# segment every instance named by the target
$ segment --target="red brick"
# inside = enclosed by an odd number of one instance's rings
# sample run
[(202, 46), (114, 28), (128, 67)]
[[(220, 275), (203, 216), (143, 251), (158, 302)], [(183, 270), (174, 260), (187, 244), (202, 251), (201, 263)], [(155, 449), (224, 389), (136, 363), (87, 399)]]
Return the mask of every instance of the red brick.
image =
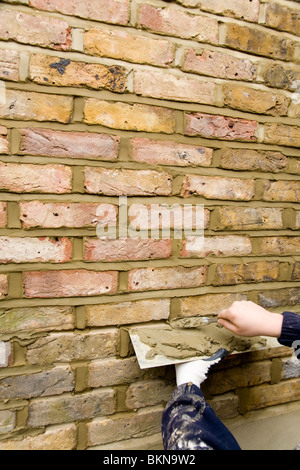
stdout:
[(58, 194), (71, 192), (72, 178), (71, 168), (60, 165), (42, 165), (24, 164), (0, 163), (0, 189), (12, 192), (23, 193), (39, 192), (42, 193), (53, 193)]
[(94, 227), (99, 223), (106, 223), (111, 226), (115, 226), (117, 221), (117, 207), (111, 204), (87, 203), (50, 203), (38, 201), (20, 202), (20, 219), (22, 223), (22, 227), (25, 229), (36, 227), (49, 228), (59, 228), (64, 227), (73, 228)]
[(79, 158), (112, 161), (117, 160), (120, 141), (120, 137), (103, 134), (79, 132), (67, 132), (49, 129), (33, 128), (26, 128), (21, 131), (22, 136), (21, 147), (20, 151), (22, 154), (48, 156), (53, 157)]
[(206, 138), (212, 138), (231, 141), (237, 140), (238, 141), (247, 141), (251, 142), (257, 140), (255, 133), (257, 131), (258, 125), (256, 121), (253, 121), (215, 115), (210, 115), (199, 113), (195, 113), (193, 114), (186, 114), (186, 127), (185, 131), (186, 135), (194, 136), (199, 135)]
[(129, 272), (128, 279), (129, 291), (137, 291), (158, 290), (187, 288), (198, 287), (204, 284), (206, 279), (206, 266), (204, 266), (193, 268), (186, 268), (178, 266), (180, 267), (152, 268), (146, 268), (136, 269)]
[(8, 279), (6, 274), (0, 274), (0, 299), (8, 295)]
[(5, 228), (7, 223), (7, 206), (6, 202), (0, 202), (0, 228)]
[(156, 141), (144, 138), (136, 138), (131, 140), (132, 152), (132, 159), (138, 162), (142, 162), (155, 165), (157, 164), (175, 166), (202, 166), (206, 167), (210, 166), (212, 160), (213, 150), (209, 148), (193, 145), (184, 144), (167, 141)]
[(105, 294), (113, 294), (117, 292), (118, 277), (118, 273), (113, 271), (101, 272), (97, 272), (85, 270), (66, 270), (62, 271), (44, 271), (26, 272), (24, 275), (24, 295), (28, 298), (47, 298), (72, 297), (91, 296)]
[(15, 81), (15, 82), (19, 81), (19, 69), (20, 61), (19, 52), (16, 51), (3, 49), (4, 50), (0, 50), (0, 79), (5, 80)]
[(141, 7), (139, 12), (138, 23), (140, 27), (156, 32), (187, 39), (193, 39), (202, 42), (206, 42), (214, 44), (218, 44), (218, 23), (216, 19), (207, 17), (203, 15), (192, 14), (175, 8), (157, 8), (149, 4), (143, 4)]
[(226, 16), (233, 17), (243, 20), (254, 22), (258, 21), (259, 10), (260, 4), (260, 0), (243, 1), (239, 0), (178, 0), (183, 6), (192, 7), (197, 7), (204, 11)]
[(171, 239), (163, 239), (159, 240), (151, 239), (122, 238), (122, 239), (111, 240), (107, 239), (104, 240), (100, 239), (88, 239), (85, 244), (85, 250), (84, 259), (87, 261), (119, 261), (132, 260), (157, 259), (169, 258), (171, 255)]
[(6, 136), (1, 136), (0, 134), (0, 154), (8, 154), (9, 152), (9, 143)]
[(62, 13), (67, 15), (76, 16), (89, 19), (116, 24), (127, 25), (129, 18), (129, 0), (90, 0), (86, 1), (80, 0), (69, 0), (66, 2), (62, 0), (29, 0), (30, 5), (38, 9)]
[(72, 40), (70, 28), (67, 22), (55, 18), (42, 16), (37, 14), (29, 14), (14, 10), (2, 9), (0, 17), (0, 38), (7, 41), (9, 40), (13, 40), (17, 42), (51, 48), (53, 49), (66, 51), (70, 50)]
[(4, 264), (9, 263), (45, 262), (60, 263), (71, 261), (72, 257), (72, 242), (66, 237), (55, 240), (48, 237), (32, 238), (8, 237), (0, 237), (0, 262)]

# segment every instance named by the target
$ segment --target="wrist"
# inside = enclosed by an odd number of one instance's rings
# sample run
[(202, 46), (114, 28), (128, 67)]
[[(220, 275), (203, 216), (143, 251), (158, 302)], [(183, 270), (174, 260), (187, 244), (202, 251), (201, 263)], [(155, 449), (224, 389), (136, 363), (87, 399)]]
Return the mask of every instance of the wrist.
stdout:
[(272, 337), (279, 338), (281, 335), (283, 321), (283, 317), (281, 314), (275, 313), (270, 313), (270, 319), (268, 323), (267, 332), (266, 336), (270, 336)]

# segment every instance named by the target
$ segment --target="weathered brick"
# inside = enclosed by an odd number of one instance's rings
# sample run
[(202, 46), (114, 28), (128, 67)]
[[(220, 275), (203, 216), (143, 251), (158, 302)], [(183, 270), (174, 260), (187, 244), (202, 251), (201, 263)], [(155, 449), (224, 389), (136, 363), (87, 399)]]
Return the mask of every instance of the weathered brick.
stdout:
[(246, 236), (238, 236), (233, 235), (231, 236), (224, 236), (204, 237), (204, 242), (203, 246), (197, 237), (191, 237), (186, 240), (184, 240), (182, 249), (180, 255), (182, 257), (200, 257), (200, 258), (212, 255), (219, 256), (242, 256), (252, 254), (252, 247), (251, 240)]
[(28, 427), (35, 427), (48, 426), (54, 424), (60, 424), (85, 419), (92, 419), (98, 416), (109, 415), (113, 414), (116, 410), (116, 402), (115, 391), (112, 389), (105, 389), (107, 390), (95, 391), (76, 396), (65, 396), (43, 399), (37, 399), (29, 405), (28, 414), (28, 418), (26, 423)]
[(164, 39), (156, 39), (140, 35), (128, 33), (127, 31), (122, 31), (92, 28), (84, 34), (84, 49), (86, 53), (96, 56), (113, 58), (135, 63), (142, 63), (164, 67), (170, 66), (174, 60), (175, 56), (175, 45)]
[(295, 224), (296, 228), (300, 228), (300, 211), (296, 211), (296, 220)]
[(161, 426), (162, 408), (161, 404), (157, 406), (141, 410), (135, 414), (117, 419), (105, 418), (96, 418), (87, 424), (88, 430), (88, 446), (93, 446), (101, 444), (105, 444), (111, 442), (117, 442), (124, 439), (130, 439), (136, 437), (141, 437), (160, 432)]
[(19, 81), (19, 71), (20, 59), (19, 54), (17, 51), (2, 49), (4, 50), (0, 50), (0, 79), (2, 80)]
[(94, 330), (89, 333), (79, 335), (74, 333), (50, 333), (47, 337), (40, 338), (28, 346), (26, 357), (30, 364), (46, 364), (58, 362), (67, 362), (81, 360), (90, 360), (114, 356), (117, 354), (118, 329), (106, 329), (104, 330)]
[(191, 268), (179, 267), (155, 268), (138, 268), (129, 272), (128, 277), (128, 285), (130, 291), (134, 291), (174, 289), (198, 287), (204, 284), (206, 279), (206, 266)]
[(237, 200), (244, 200), (248, 201), (253, 198), (255, 190), (255, 183), (253, 179), (226, 178), (222, 177), (190, 175), (185, 177), (181, 190), (181, 196), (186, 197), (195, 194), (202, 196), (208, 199)]
[(295, 262), (294, 264), (293, 262), (293, 267), (291, 276), (291, 280), (300, 280), (300, 264), (299, 262)]
[(219, 419), (222, 420), (233, 418), (239, 415), (239, 397), (233, 393), (227, 393), (222, 395), (214, 397), (207, 401), (212, 407), (216, 414)]
[(87, 326), (96, 327), (145, 322), (156, 320), (164, 320), (168, 319), (170, 312), (170, 299), (150, 299), (148, 300), (142, 300), (134, 302), (124, 302), (116, 304), (90, 305), (87, 306)]
[(20, 91), (7, 89), (5, 92), (5, 100), (0, 101), (0, 118), (5, 119), (20, 120), (55, 121), (67, 124), (70, 120), (73, 107), (73, 98), (69, 96)]
[(258, 246), (256, 250), (257, 253), (262, 255), (267, 254), (281, 255), (291, 254), (295, 254), (299, 253), (300, 249), (300, 237), (288, 237), (276, 236), (274, 237), (263, 237), (258, 239)]
[(256, 75), (256, 65), (248, 59), (246, 58), (241, 59), (222, 52), (204, 49), (200, 51), (198, 50), (190, 49), (187, 53), (182, 68), (184, 71), (220, 78), (251, 81), (255, 79)]
[(0, 274), (0, 299), (8, 295), (8, 279), (6, 274)]
[(7, 223), (7, 206), (6, 202), (0, 202), (0, 228), (5, 228)]
[(266, 5), (266, 11), (265, 24), (269, 27), (284, 31), (300, 36), (300, 11), (298, 10), (286, 7), (277, 3), (271, 3)]
[(175, 131), (175, 112), (169, 109), (160, 107), (141, 104), (131, 104), (119, 102), (109, 102), (91, 98), (86, 100), (84, 111), (84, 121), (88, 124), (100, 124), (106, 127), (125, 130), (153, 132), (160, 132), (170, 134)]
[(157, 8), (149, 4), (144, 4), (140, 7), (138, 19), (138, 25), (143, 28), (156, 32), (187, 39), (193, 39), (200, 42), (206, 42), (214, 44), (218, 44), (218, 23), (216, 19), (200, 15), (193, 14), (174, 8)]
[(7, 433), (8, 433), (14, 430), (16, 425), (16, 411), (3, 410), (1, 411), (0, 412), (0, 434)]
[(80, 87), (88, 87), (94, 89), (106, 89), (114, 92), (121, 93), (125, 92), (127, 79), (126, 80), (127, 72), (125, 68), (120, 66), (112, 66), (75, 61), (68, 59), (63, 59), (56, 57), (37, 54), (33, 54), (30, 61), (29, 76), (33, 82), (45, 85)]
[(269, 86), (277, 88), (281, 88), (286, 89), (294, 92), (298, 85), (298, 81), (300, 80), (300, 72), (287, 67), (280, 64), (268, 64), (264, 67), (263, 74), (265, 83)]
[(262, 199), (266, 201), (294, 202), (300, 202), (300, 181), (283, 180), (281, 181), (268, 181), (264, 182), (264, 185)]
[(15, 10), (1, 9), (0, 26), (0, 38), (7, 41), (11, 40), (22, 43), (44, 47), (48, 47), (53, 49), (66, 51), (70, 50), (72, 38), (70, 28), (67, 22), (55, 18), (39, 15), (37, 21), (37, 14), (29, 14)]
[(217, 222), (217, 229), (245, 230), (270, 229), (279, 229), (283, 227), (282, 214), (282, 210), (278, 208), (266, 208), (228, 207), (224, 207), (217, 210), (219, 219)]
[(225, 34), (224, 45), (241, 51), (282, 60), (293, 61), (295, 52), (295, 45), (294, 41), (279, 34), (274, 34), (265, 29), (255, 29), (255, 28), (233, 23), (226, 23), (225, 28)]
[(62, 426), (48, 429), (42, 434), (30, 436), (31, 435), (25, 437), (21, 440), (16, 440), (8, 439), (0, 442), (0, 450), (6, 450), (4, 451), (15, 450), (27, 451), (30, 450), (40, 450), (47, 451), (55, 449), (60, 451), (75, 450), (77, 442), (77, 429), (75, 424), (69, 424)]
[(275, 384), (270, 384), (262, 385), (255, 387), (249, 389), (249, 394), (247, 398), (247, 411), (254, 410), (285, 403), (288, 403), (299, 400), (300, 396), (300, 391), (299, 387), (300, 379), (290, 379), (292, 380), (285, 381)]
[(135, 410), (136, 409), (143, 408), (147, 406), (152, 406), (157, 405), (162, 403), (166, 403), (170, 400), (172, 395), (174, 391), (174, 386), (172, 383), (168, 385), (164, 380), (158, 380), (141, 381), (130, 385), (126, 391), (125, 402), (127, 408)]
[(80, 158), (96, 160), (114, 161), (118, 159), (118, 154), (120, 141), (120, 137), (116, 136), (96, 133), (74, 132), (68, 132), (48, 129), (34, 128), (26, 128), (21, 131), (22, 137), (20, 151), (23, 154), (47, 156), (53, 157)]
[(55, 307), (23, 307), (0, 310), (0, 334), (15, 335), (24, 332), (30, 334), (33, 332), (43, 332), (55, 330), (71, 330), (75, 328), (74, 312), (73, 308), (68, 306), (64, 307)]
[(61, 271), (46, 271), (26, 272), (24, 275), (24, 295), (28, 298), (46, 298), (69, 297), (77, 297), (116, 293), (118, 280), (118, 273), (114, 271), (109, 271), (99, 272), (84, 270), (65, 270)]
[(258, 298), (260, 305), (266, 308), (280, 307), (289, 305), (293, 306), (298, 304), (300, 301), (300, 288), (294, 287), (296, 288), (288, 288), (272, 290), (263, 291), (258, 293)]
[(269, 123), (264, 125), (264, 132), (265, 130), (264, 139), (265, 143), (281, 145), (285, 146), (298, 147), (300, 146), (300, 127), (282, 124), (276, 123)]
[(278, 172), (286, 168), (288, 163), (288, 158), (280, 152), (266, 151), (260, 151), (249, 149), (231, 149), (222, 149), (220, 155), (220, 166), (225, 169), (242, 170), (256, 170), (268, 172)]
[(129, 17), (129, 0), (91, 0), (87, 1), (77, 0), (69, 0), (67, 3), (60, 0), (29, 0), (30, 5), (38, 9), (62, 13), (68, 15), (77, 16), (98, 21), (125, 25), (128, 23)]
[(22, 227), (26, 229), (35, 227), (52, 228), (68, 227), (69, 228), (94, 227), (98, 224), (104, 225), (115, 226), (117, 218), (117, 207), (111, 204), (87, 203), (49, 203), (40, 201), (20, 202), (20, 219), (22, 223)]
[(216, 99), (215, 98), (216, 84), (213, 82), (207, 82), (192, 78), (159, 71), (138, 70), (134, 72), (134, 92), (138, 95), (161, 99), (208, 104), (215, 104)]
[(287, 115), (288, 110), (290, 103), (290, 99), (279, 93), (274, 93), (234, 84), (223, 85), (224, 101), (225, 106), (229, 106), (231, 108), (253, 113), (264, 114), (275, 116), (282, 115)]
[(155, 165), (157, 164), (175, 166), (202, 166), (207, 167), (211, 165), (213, 151), (212, 149), (199, 146), (178, 143), (166, 141), (156, 141), (144, 138), (131, 139), (131, 145), (132, 149), (131, 154), (133, 161), (142, 162)]
[(92, 261), (96, 262), (103, 261), (117, 261), (155, 259), (163, 259), (171, 257), (171, 239), (160, 239), (162, 240), (150, 239), (124, 238), (119, 239), (87, 239), (85, 243), (84, 259), (87, 261)]
[(106, 387), (109, 386), (127, 384), (133, 382), (142, 378), (144, 373), (140, 368), (136, 357), (131, 357), (129, 358), (119, 359), (115, 358), (99, 360), (89, 363), (88, 368), (89, 369), (88, 386), (92, 388)]
[(0, 135), (0, 154), (8, 154), (9, 152), (9, 143), (7, 137), (5, 136)]
[(52, 239), (48, 237), (32, 238), (8, 237), (0, 237), (0, 262), (4, 264), (9, 263), (21, 263), (44, 262), (61, 263), (71, 261), (72, 257), (72, 242), (66, 237), (56, 239)]
[(195, 296), (180, 298), (180, 304), (179, 306), (180, 316), (184, 317), (197, 316), (217, 315), (222, 310), (231, 306), (234, 301), (241, 301), (247, 299), (245, 294), (237, 293), (224, 293), (220, 294), (206, 294), (199, 296)]
[(40, 165), (26, 164), (0, 163), (0, 190), (2, 190), (19, 193), (30, 193), (34, 192), (59, 194), (71, 192), (72, 176), (71, 168), (61, 165)]
[(258, 125), (256, 121), (253, 121), (228, 117), (198, 113), (186, 114), (186, 119), (185, 134), (191, 136), (196, 136), (198, 135), (207, 138), (219, 139), (232, 141), (235, 140), (247, 141), (251, 142), (257, 140), (255, 133), (256, 133)]
[(243, 20), (257, 22), (258, 20), (259, 8), (260, 4), (259, 0), (251, 0), (250, 2), (247, 0), (230, 0), (230, 3), (226, 0), (178, 0), (183, 6), (192, 7), (196, 7), (204, 11), (212, 12), (212, 13), (238, 18)]
[(290, 358), (283, 358), (282, 361), (282, 373), (281, 378), (283, 379), (296, 378), (300, 376), (300, 362), (299, 360), (295, 361)]
[(0, 368), (9, 367), (7, 366), (11, 365), (13, 356), (11, 343), (6, 341), (0, 341)]
[(88, 193), (93, 194), (102, 194), (114, 196), (131, 195), (137, 195), (146, 196), (159, 195), (170, 196), (172, 192), (172, 178), (170, 174), (151, 170), (139, 170), (113, 169), (90, 167), (85, 167), (85, 188)]
[(6, 400), (21, 398), (32, 398), (40, 396), (48, 396), (59, 395), (63, 393), (72, 391), (74, 388), (74, 375), (69, 366), (59, 366), (52, 369), (31, 374), (17, 375), (13, 375), (0, 380), (0, 395), (1, 399)]
[(266, 282), (278, 280), (279, 274), (279, 261), (256, 261), (258, 262), (253, 262), (237, 264), (218, 264), (216, 268), (216, 273), (214, 285), (233, 285), (242, 283), (257, 282)]

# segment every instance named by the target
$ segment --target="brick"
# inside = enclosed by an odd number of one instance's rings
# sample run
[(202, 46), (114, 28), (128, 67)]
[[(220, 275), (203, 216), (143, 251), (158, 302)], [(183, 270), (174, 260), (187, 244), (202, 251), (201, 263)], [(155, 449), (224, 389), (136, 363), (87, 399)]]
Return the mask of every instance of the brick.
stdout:
[(46, 271), (26, 272), (24, 275), (24, 295), (28, 298), (47, 298), (70, 297), (77, 297), (116, 293), (118, 280), (118, 273), (113, 271), (99, 272), (84, 270), (64, 270), (62, 271)]
[(280, 229), (283, 225), (282, 216), (282, 210), (277, 208), (264, 208), (228, 207), (224, 207), (217, 210), (219, 219), (217, 223), (217, 229), (246, 230)]
[(14, 430), (16, 426), (16, 412), (14, 412), (7, 410), (3, 410), (1, 411), (0, 412), (0, 434), (8, 433)]
[(39, 15), (37, 21), (37, 14), (29, 14), (14, 10), (2, 9), (1, 11), (0, 26), (0, 38), (6, 41), (11, 40), (22, 43), (44, 47), (48, 47), (53, 49), (66, 51), (70, 50), (72, 38), (70, 28), (67, 22), (55, 18)]
[(293, 280), (300, 280), (300, 263), (298, 262), (296, 262), (292, 264), (293, 268), (291, 278)]
[(147, 196), (159, 195), (170, 196), (172, 193), (172, 178), (170, 174), (151, 170), (139, 170), (113, 169), (90, 167), (85, 167), (85, 188), (88, 193), (93, 194), (101, 194), (115, 196), (120, 196), (125, 195), (130, 196), (134, 195)]
[(233, 84), (223, 85), (224, 101), (225, 106), (229, 106), (231, 108), (253, 113), (270, 115), (275, 116), (287, 115), (290, 103), (290, 99), (279, 93), (273, 93), (252, 88)]
[(196, 7), (203, 11), (207, 11), (213, 13), (237, 18), (248, 21), (257, 22), (258, 20), (259, 8), (260, 4), (259, 0), (251, 0), (251, 3), (247, 0), (230, 0), (230, 3), (226, 0), (178, 0), (183, 6), (192, 7)]
[(0, 341), (0, 368), (4, 368), (9, 366), (10, 364), (11, 366), (12, 358), (12, 350), (11, 343), (6, 341)]
[(259, 261), (257, 262), (253, 262), (237, 264), (217, 264), (214, 285), (233, 285), (242, 283), (257, 282), (266, 282), (279, 280), (279, 261)]
[(31, 57), (29, 71), (29, 78), (34, 82), (44, 85), (78, 87), (86, 87), (99, 90), (104, 89), (122, 94), (126, 88), (127, 77), (127, 72), (125, 68), (120, 66), (110, 66), (69, 60), (51, 56), (47, 56), (39, 54), (33, 54)]
[(4, 264), (9, 263), (28, 263), (41, 262), (64, 263), (72, 260), (72, 242), (67, 238), (52, 239), (48, 237), (31, 238), (9, 237), (0, 237), (0, 262)]
[(185, 178), (181, 188), (181, 196), (186, 197), (195, 194), (202, 196), (208, 199), (237, 200), (244, 200), (248, 201), (253, 198), (255, 191), (255, 183), (253, 179), (249, 179), (229, 178), (209, 176), (188, 175)]
[(245, 236), (237, 236), (233, 235), (231, 236), (224, 236), (204, 237), (204, 245), (202, 245), (197, 237), (191, 237), (183, 241), (183, 246), (180, 255), (182, 257), (198, 257), (202, 258), (213, 255), (218, 256), (240, 256), (252, 254), (252, 247), (251, 240)]
[(19, 81), (19, 71), (20, 59), (18, 51), (2, 49), (0, 52), (0, 80), (8, 80), (16, 82)]
[(204, 266), (193, 268), (187, 268), (179, 266), (178, 267), (156, 268), (138, 268), (128, 272), (128, 281), (129, 291), (140, 291), (174, 289), (198, 287), (204, 284), (206, 279), (206, 267)]
[(66, 362), (84, 360), (92, 361), (91, 360), (114, 356), (117, 354), (118, 329), (108, 329), (104, 330), (94, 330), (89, 333), (79, 335), (74, 333), (51, 333), (46, 337), (37, 339), (36, 341), (28, 346), (26, 355), (27, 359), (30, 364), (48, 364), (56, 362)]
[(54, 121), (67, 124), (71, 118), (73, 106), (73, 98), (69, 96), (58, 95), (12, 90), (7, 89), (5, 93), (6, 97), (5, 102), (0, 102), (0, 118), (5, 119), (19, 120)]
[(294, 202), (300, 202), (300, 181), (282, 180), (284, 181), (268, 181), (264, 182), (264, 185), (262, 199), (266, 201)]
[(76, 16), (98, 21), (124, 25), (128, 24), (129, 16), (129, 0), (90, 0), (86, 1), (78, 0), (70, 0), (66, 3), (61, 0), (29, 0), (29, 4), (35, 8), (49, 11), (62, 13), (67, 15)]
[(214, 397), (210, 400), (207, 401), (212, 407), (218, 418), (222, 420), (233, 418), (239, 415), (239, 400), (238, 396), (233, 393), (227, 393), (222, 395)]
[(8, 439), (0, 442), (0, 450), (10, 451), (11, 450), (45, 450), (43, 451), (56, 449), (61, 451), (72, 450), (76, 450), (77, 438), (77, 429), (75, 424), (68, 424), (63, 426), (47, 429), (44, 433), (36, 435), (24, 437), (22, 440), (16, 440)]
[(55, 424), (61, 424), (74, 421), (86, 419), (92, 419), (98, 416), (109, 415), (113, 414), (116, 410), (116, 404), (115, 391), (112, 389), (90, 392), (81, 395), (53, 397), (45, 399), (37, 399), (29, 405), (28, 414), (28, 418), (26, 424), (29, 427), (36, 427), (47, 426)]
[(288, 403), (299, 400), (300, 397), (299, 392), (299, 387), (300, 379), (292, 379), (290, 380), (271, 385), (261, 385), (257, 387), (250, 388), (248, 397), (247, 402), (247, 411), (254, 410), (285, 403)]
[(300, 211), (296, 211), (296, 223), (295, 221), (296, 228), (300, 228)]
[(69, 366), (59, 366), (52, 369), (34, 373), (33, 374), (15, 375), (1, 379), (0, 382), (0, 395), (2, 400), (7, 400), (21, 398), (27, 399), (42, 396), (48, 396), (59, 395), (66, 392), (71, 392), (74, 388), (74, 375)]
[(122, 359), (113, 358), (93, 361), (88, 366), (89, 373), (88, 378), (88, 387), (95, 388), (127, 384), (133, 382), (142, 378), (144, 373), (140, 368), (136, 357), (131, 357)]
[(290, 358), (287, 358), (282, 360), (282, 379), (296, 378), (299, 377), (300, 373), (300, 362), (299, 360), (295, 361)]
[(20, 219), (22, 223), (22, 228), (27, 229), (35, 227), (52, 228), (59, 228), (63, 227), (72, 228), (95, 227), (97, 224), (115, 226), (118, 212), (117, 207), (111, 204), (87, 203), (49, 203), (40, 201), (20, 202)]
[(45, 332), (55, 330), (71, 330), (75, 328), (74, 309), (68, 306), (64, 307), (55, 306), (51, 307), (23, 307), (0, 310), (0, 334), (14, 335), (24, 332), (30, 334), (33, 332)]
[(152, 239), (126, 238), (114, 239), (87, 239), (85, 243), (84, 260), (97, 262), (102, 261), (123, 261), (130, 260), (134, 261), (138, 260), (155, 259), (163, 259), (171, 257), (171, 239), (162, 239), (160, 240)]
[(251, 81), (255, 79), (256, 75), (256, 67), (255, 63), (246, 58), (241, 59), (221, 52), (205, 49), (200, 50), (202, 51), (191, 49), (187, 52), (182, 68), (185, 72), (191, 72), (203, 75), (211, 76), (219, 78)]
[(0, 274), (0, 299), (8, 295), (8, 279), (6, 274)]
[(88, 434), (87, 446), (93, 446), (101, 444), (106, 444), (110, 442), (117, 442), (124, 439), (131, 439), (135, 437), (141, 437), (160, 432), (161, 426), (162, 408), (161, 404), (157, 406), (141, 410), (135, 414), (117, 419), (105, 418), (97, 418), (88, 423), (87, 422)]
[(294, 288), (288, 288), (272, 290), (268, 290), (263, 292), (259, 292), (258, 295), (259, 304), (264, 307), (267, 308), (290, 306), (297, 305), (300, 301), (300, 289), (296, 287)]
[(5, 228), (7, 224), (7, 206), (6, 202), (0, 202), (0, 228)]
[(128, 33), (127, 31), (122, 31), (92, 28), (84, 34), (84, 51), (88, 54), (97, 56), (123, 60), (129, 62), (147, 64), (163, 67), (167, 67), (171, 65), (175, 58), (175, 46), (167, 40), (163, 39), (156, 39), (140, 35)]
[(273, 123), (269, 123), (264, 125), (265, 134), (264, 135), (264, 143), (274, 144), (293, 147), (300, 147), (300, 127), (282, 124)]
[(116, 304), (92, 305), (87, 305), (87, 326), (94, 327), (98, 327), (114, 325), (148, 322), (154, 320), (167, 320), (170, 313), (170, 299), (151, 299), (149, 300), (142, 300), (134, 302), (123, 302)]
[(0, 189), (2, 190), (19, 193), (34, 193), (32, 192), (47, 193), (61, 194), (71, 192), (72, 178), (71, 168), (61, 165), (40, 165), (26, 164), (0, 163)]
[(140, 131), (172, 134), (175, 130), (175, 112), (169, 109), (141, 104), (132, 104), (117, 102), (113, 103), (92, 98), (86, 100), (84, 111), (84, 121), (88, 124), (99, 124), (109, 128), (125, 130)]
[(294, 61), (295, 45), (294, 41), (281, 35), (272, 33), (261, 28), (259, 29), (238, 24), (231, 23), (226, 23), (224, 45), (238, 50), (251, 53), (257, 55), (269, 57), (276, 59), (288, 61)]
[(134, 410), (148, 406), (153, 406), (161, 404), (166, 403), (170, 400), (172, 395), (174, 391), (174, 384), (167, 384), (165, 380), (157, 380), (141, 381), (130, 385), (126, 392), (125, 400), (125, 404), (128, 409), (132, 409)]
[(258, 125), (256, 121), (253, 121), (215, 115), (210, 115), (199, 113), (194, 113), (192, 114), (186, 114), (185, 134), (191, 136), (196, 136), (198, 135), (207, 138), (219, 139), (223, 140), (234, 141), (234, 140), (251, 142), (257, 140), (255, 133), (256, 133)]
[(6, 136), (0, 136), (0, 154), (8, 154), (9, 152), (9, 144), (8, 140)]
[(144, 138), (131, 139), (131, 156), (134, 161), (157, 165), (156, 164), (184, 167), (189, 166), (200, 166), (209, 167), (212, 161), (213, 149), (198, 146), (166, 141), (156, 141)]
[(113, 161), (118, 160), (118, 154), (120, 141), (120, 137), (111, 135), (81, 132), (69, 132), (37, 128), (26, 128), (21, 130), (22, 139), (20, 149), (21, 154), (37, 155), (55, 157), (75, 158), (96, 160)]
[(222, 310), (231, 306), (233, 302), (238, 301), (246, 300), (247, 299), (246, 295), (239, 293), (224, 293), (220, 294), (206, 294), (198, 296), (195, 296), (180, 298), (179, 313), (180, 317), (201, 316), (205, 316), (208, 314), (213, 315), (217, 315)]
[(266, 4), (266, 11), (265, 24), (269, 27), (288, 32), (293, 34), (300, 37), (300, 14), (299, 10), (294, 9), (286, 7), (282, 5), (276, 3)]
[(288, 158), (280, 152), (264, 151), (260, 151), (249, 149), (231, 149), (222, 149), (220, 155), (220, 164), (221, 168), (237, 170), (256, 170), (276, 173), (286, 168), (288, 163)]
[(267, 64), (263, 70), (264, 80), (267, 86), (286, 89), (291, 91), (295, 91), (295, 86), (297, 89), (297, 84), (300, 79), (300, 72), (287, 67), (280, 64)]
[(299, 253), (300, 247), (300, 237), (288, 237), (276, 236), (274, 237), (263, 237), (258, 239), (258, 244), (257, 253), (262, 255), (267, 254), (280, 255), (295, 254)]
[(174, 8), (157, 8), (149, 4), (144, 4), (140, 7), (138, 19), (138, 26), (151, 31), (187, 39), (192, 39), (201, 42), (207, 42), (213, 44), (218, 44), (218, 23), (216, 19), (200, 15), (193, 14)]
[(187, 102), (192, 102), (204, 104), (210, 104), (214, 105), (216, 101), (215, 96), (216, 88), (216, 84), (212, 82), (207, 82), (165, 72), (144, 70), (138, 70), (134, 72), (134, 92), (138, 95), (154, 98)]

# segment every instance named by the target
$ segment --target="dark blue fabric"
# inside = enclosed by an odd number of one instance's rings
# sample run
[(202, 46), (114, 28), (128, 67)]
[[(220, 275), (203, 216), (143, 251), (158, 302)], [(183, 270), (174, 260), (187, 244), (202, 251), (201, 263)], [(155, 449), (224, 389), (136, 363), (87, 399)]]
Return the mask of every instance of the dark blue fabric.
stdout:
[(206, 401), (199, 387), (191, 383), (178, 386), (173, 394), (171, 399), (164, 410), (162, 418), (162, 433), (164, 448), (166, 450), (241, 450), (234, 437), (216, 415), (213, 409)]
[(283, 321), (281, 335), (278, 339), (279, 343), (285, 346), (291, 347), (296, 340), (300, 340), (300, 315), (296, 313), (285, 311), (283, 314)]

